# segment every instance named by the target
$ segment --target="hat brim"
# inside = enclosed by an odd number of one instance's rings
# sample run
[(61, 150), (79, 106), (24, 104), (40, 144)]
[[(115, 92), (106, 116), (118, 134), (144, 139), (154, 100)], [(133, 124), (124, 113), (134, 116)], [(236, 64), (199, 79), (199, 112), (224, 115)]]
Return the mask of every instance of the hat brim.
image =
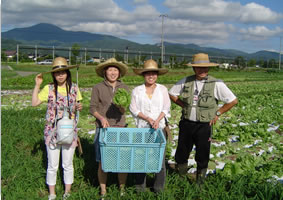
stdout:
[(69, 65), (71, 66), (63, 67), (55, 69), (52, 70), (47, 72), (43, 72), (42, 74), (51, 73), (62, 71), (63, 71), (75, 68), (79, 68), (79, 65)]
[(216, 63), (200, 63), (198, 64), (186, 64), (187, 66), (194, 67), (215, 67), (220, 65)]
[(120, 75), (121, 77), (125, 75), (128, 69), (128, 68), (125, 64), (118, 62), (111, 62), (107, 63), (102, 63), (98, 65), (97, 64), (96, 71), (97, 75), (103, 78), (104, 78), (104, 69), (107, 67), (112, 66), (117, 67), (120, 71)]
[(168, 69), (161, 68), (159, 69), (146, 69), (138, 68), (134, 68), (133, 70), (135, 74), (139, 75), (143, 75), (144, 72), (156, 72), (159, 74), (157, 75), (162, 75), (167, 73), (168, 71)]

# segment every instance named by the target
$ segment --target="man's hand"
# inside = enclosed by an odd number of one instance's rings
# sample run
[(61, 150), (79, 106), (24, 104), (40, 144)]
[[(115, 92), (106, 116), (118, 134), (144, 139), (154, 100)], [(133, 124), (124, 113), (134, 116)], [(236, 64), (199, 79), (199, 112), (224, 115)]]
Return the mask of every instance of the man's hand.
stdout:
[(219, 118), (218, 116), (215, 116), (214, 119), (211, 120), (209, 124), (210, 126), (215, 125), (217, 121)]
[[(221, 115), (228, 111), (239, 102), (238, 101), (237, 99), (234, 99), (232, 102), (224, 104), (221, 108), (218, 109), (218, 113), (219, 111)], [(216, 124), (216, 123), (220, 116), (217, 116), (217, 115), (210, 121), (210, 125), (212, 125)]]

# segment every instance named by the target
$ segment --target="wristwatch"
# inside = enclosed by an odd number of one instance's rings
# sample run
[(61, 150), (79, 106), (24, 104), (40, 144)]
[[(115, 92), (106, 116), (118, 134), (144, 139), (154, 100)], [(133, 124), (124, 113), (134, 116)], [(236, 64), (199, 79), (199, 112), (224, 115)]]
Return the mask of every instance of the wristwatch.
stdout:
[(218, 110), (216, 113), (216, 117), (217, 115), (219, 117), (221, 114), (220, 110), (219, 112)]

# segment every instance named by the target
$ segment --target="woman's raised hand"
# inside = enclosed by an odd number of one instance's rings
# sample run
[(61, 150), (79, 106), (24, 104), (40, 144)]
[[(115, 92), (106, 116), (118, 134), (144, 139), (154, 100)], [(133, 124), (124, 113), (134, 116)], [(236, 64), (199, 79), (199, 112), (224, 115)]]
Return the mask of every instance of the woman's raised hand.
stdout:
[(42, 73), (41, 73), (37, 75), (35, 79), (36, 85), (40, 86), (41, 85), (43, 81), (43, 77)]

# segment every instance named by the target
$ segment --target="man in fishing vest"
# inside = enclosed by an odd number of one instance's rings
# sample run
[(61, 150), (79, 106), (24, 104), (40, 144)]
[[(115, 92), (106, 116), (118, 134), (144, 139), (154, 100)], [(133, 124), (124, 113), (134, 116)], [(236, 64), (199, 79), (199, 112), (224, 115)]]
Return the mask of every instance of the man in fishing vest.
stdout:
[[(178, 144), (175, 157), (178, 167), (179, 174), (184, 177), (187, 173), (188, 167), (188, 159), (194, 144), (196, 147), (195, 160), (197, 164), (197, 183), (202, 184), (205, 178), (209, 161), (211, 137), (212, 133), (212, 125), (215, 124), (221, 115), (229, 110), (238, 102), (236, 97), (226, 85), (220, 80), (208, 75), (209, 68), (218, 66), (218, 63), (211, 63), (207, 54), (200, 53), (194, 55), (192, 64), (187, 64), (187, 66), (192, 66), (195, 73), (195, 75), (186, 77), (177, 82), (169, 91), (170, 98), (173, 102), (182, 107), (182, 116), (179, 125), (179, 133)], [(224, 102), (224, 106), (218, 107), (218, 101)]]

